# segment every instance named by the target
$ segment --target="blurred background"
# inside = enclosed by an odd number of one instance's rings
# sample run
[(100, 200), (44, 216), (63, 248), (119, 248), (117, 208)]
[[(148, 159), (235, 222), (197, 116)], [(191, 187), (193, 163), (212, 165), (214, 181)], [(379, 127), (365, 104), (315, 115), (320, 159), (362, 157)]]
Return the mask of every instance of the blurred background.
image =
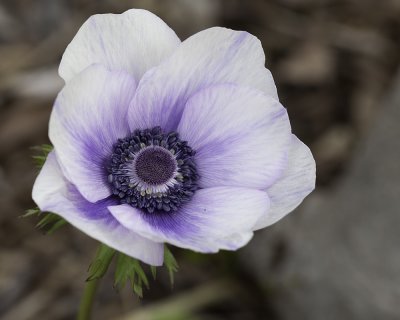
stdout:
[(275, 225), (257, 233), (250, 244), (237, 252), (214, 255), (200, 255), (181, 250), (173, 250), (181, 266), (172, 290), (166, 272), (161, 271), (142, 300), (135, 297), (129, 288), (117, 292), (113, 287), (111, 272), (102, 282), (95, 304), (94, 319), (268, 319), (272, 320), (307, 319), (400, 319), (400, 158), (400, 73), (400, 0), (253, 0), (249, 1), (195, 0), (132, 1), (124, 0), (59, 0), (0, 0), (0, 318), (6, 320), (51, 319), (74, 319), (86, 276), (86, 271), (98, 244), (69, 225), (49, 236), (34, 228), (37, 218), (19, 219), (25, 210), (34, 206), (30, 194), (37, 171), (31, 157), (34, 153), (32, 146), (48, 143), (47, 128), (53, 101), (63, 84), (56, 72), (62, 53), (82, 23), (93, 13), (119, 13), (131, 8), (146, 8), (158, 15), (174, 29), (182, 40), (202, 29), (217, 25), (250, 32), (261, 40), (267, 56), (266, 63), (274, 75), (282, 103), (287, 107), (294, 131), (312, 150), (317, 163), (318, 188), (296, 211)]

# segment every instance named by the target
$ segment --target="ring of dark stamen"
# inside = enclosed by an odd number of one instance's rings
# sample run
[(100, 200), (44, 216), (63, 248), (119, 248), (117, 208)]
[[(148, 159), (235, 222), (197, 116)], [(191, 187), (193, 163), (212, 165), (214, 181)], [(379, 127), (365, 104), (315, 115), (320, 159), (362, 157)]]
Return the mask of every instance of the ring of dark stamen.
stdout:
[[(185, 203), (189, 201), (197, 189), (198, 176), (194, 160), (195, 151), (184, 141), (180, 140), (177, 132), (164, 133), (159, 126), (151, 129), (137, 130), (123, 139), (119, 139), (113, 146), (113, 151), (107, 167), (108, 173), (108, 180), (113, 196), (122, 204), (127, 204), (151, 213), (155, 212), (159, 213), (175, 211)], [(136, 177), (148, 185), (158, 185), (163, 184), (172, 178), (176, 172), (175, 182), (167, 187), (165, 192), (153, 192), (141, 189), (136, 185), (132, 183), (132, 170), (135, 170)]]

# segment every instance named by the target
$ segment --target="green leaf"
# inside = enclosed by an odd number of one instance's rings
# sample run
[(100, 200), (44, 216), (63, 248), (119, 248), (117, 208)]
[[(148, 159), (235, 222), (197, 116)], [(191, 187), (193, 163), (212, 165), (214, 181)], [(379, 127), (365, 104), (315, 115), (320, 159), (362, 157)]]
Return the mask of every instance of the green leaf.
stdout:
[(133, 290), (139, 297), (143, 297), (143, 283), (149, 289), (149, 282), (140, 262), (138, 260), (121, 253), (118, 254), (116, 269), (114, 279), (114, 285), (118, 288), (123, 288), (129, 280)]
[(36, 227), (42, 229), (49, 226), (54, 224), (63, 219), (59, 216), (53, 213), (40, 213), (45, 216), (36, 224)]
[(36, 227), (40, 229), (44, 229), (47, 234), (51, 234), (63, 226), (67, 224), (67, 221), (65, 220), (61, 217), (56, 214), (49, 212), (43, 212), (37, 207), (34, 208), (26, 210), (25, 214), (22, 215), (21, 218), (31, 217), (34, 216), (38, 216), (42, 218), (39, 221), (36, 225)]
[(42, 151), (45, 155), (47, 155), (53, 150), (53, 146), (49, 144), (42, 144), (42, 145), (35, 147)]
[(37, 228), (45, 230), (47, 234), (51, 234), (63, 226), (67, 224), (67, 221), (65, 220), (61, 217), (56, 214), (49, 212), (42, 212), (38, 207), (34, 207), (36, 208), (29, 209), (20, 217), (24, 218), (34, 216), (42, 216), (42, 217), (36, 225)]
[(61, 218), (58, 218), (60, 219), (56, 222), (47, 230), (47, 234), (51, 235), (52, 234), (56, 231), (63, 226), (67, 224), (67, 221)]
[(150, 269), (154, 280), (156, 280), (157, 268), (154, 266), (150, 266)]
[(118, 254), (115, 273), (114, 278), (114, 286), (115, 286), (121, 289), (123, 288), (128, 280), (134, 280), (130, 278), (133, 276), (133, 270), (130, 265), (130, 260), (131, 258), (121, 253), (118, 253)]
[[(43, 229), (47, 229), (46, 233), (51, 234), (67, 223), (64, 219), (57, 215), (53, 213), (47, 212), (43, 212), (37, 207), (27, 210), (22, 217), (28, 217), (36, 215), (38, 216), (43, 215), (45, 216), (37, 223), (36, 227)], [(39, 154), (33, 156), (33, 160), (34, 159), (38, 168), (42, 168), (46, 160), (49, 153), (53, 150), (53, 146), (45, 144), (31, 148)]]
[(142, 283), (135, 283), (134, 281), (133, 286), (133, 290), (141, 299), (143, 296), (143, 290), (141, 284)]
[(53, 150), (53, 146), (46, 144), (45, 144), (31, 148), (37, 152), (39, 153), (35, 155), (34, 154), (33, 158), (36, 165), (39, 169), (42, 168), (46, 160), (49, 153)]
[(30, 217), (36, 215), (40, 215), (41, 211), (38, 207), (37, 207), (30, 209), (26, 210), (24, 214), (20, 217), (23, 218)]
[(67, 221), (65, 220), (61, 217), (56, 214), (48, 212), (40, 212), (40, 215), (44, 215), (44, 216), (36, 225), (37, 228), (45, 230), (46, 234), (51, 234), (63, 226), (67, 224)]
[(138, 276), (138, 281), (144, 283), (147, 288), (149, 288), (149, 283), (146, 275), (139, 261), (135, 259), (132, 260), (134, 260), (133, 265), (133, 267), (135, 271)]
[(164, 249), (164, 264), (167, 269), (169, 273), (170, 280), (172, 287), (174, 284), (174, 273), (178, 271), (178, 264), (172, 253), (165, 244)]
[(90, 281), (92, 280), (101, 278), (106, 272), (115, 253), (115, 250), (109, 247), (104, 244), (101, 244), (97, 251), (96, 255), (93, 261), (90, 265), (88, 270), (89, 276), (86, 281)]

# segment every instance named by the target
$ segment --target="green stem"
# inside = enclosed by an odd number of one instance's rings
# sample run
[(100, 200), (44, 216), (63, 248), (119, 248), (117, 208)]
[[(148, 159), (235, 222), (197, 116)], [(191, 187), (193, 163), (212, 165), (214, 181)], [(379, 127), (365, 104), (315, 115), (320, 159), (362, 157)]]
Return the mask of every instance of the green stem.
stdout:
[(77, 320), (89, 320), (93, 304), (93, 300), (99, 281), (105, 274), (112, 260), (115, 253), (114, 249), (110, 248), (104, 244), (100, 244), (99, 248), (97, 250), (96, 255), (89, 267), (89, 276), (86, 282), (86, 286), (82, 297), (78, 314)]
[(92, 308), (94, 300), (95, 293), (99, 283), (99, 278), (95, 279), (89, 280), (86, 283), (85, 289), (81, 301), (77, 318), (77, 320), (89, 320), (90, 318)]

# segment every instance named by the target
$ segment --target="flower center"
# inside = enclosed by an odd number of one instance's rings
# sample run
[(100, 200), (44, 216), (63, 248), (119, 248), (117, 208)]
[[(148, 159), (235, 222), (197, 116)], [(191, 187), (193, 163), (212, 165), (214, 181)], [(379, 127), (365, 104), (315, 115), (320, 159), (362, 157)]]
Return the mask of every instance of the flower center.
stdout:
[(175, 211), (183, 204), (189, 201), (198, 188), (197, 184), (198, 176), (194, 160), (195, 151), (184, 141), (180, 140), (177, 132), (164, 133), (159, 126), (151, 129), (136, 130), (131, 134), (115, 143), (108, 167), (108, 181), (113, 194), (122, 204), (128, 204), (150, 213), (157, 212), (157, 213)]
[(167, 150), (161, 147), (147, 147), (141, 152), (137, 155), (134, 164), (134, 169), (136, 173), (138, 178), (144, 182), (152, 186), (160, 185), (168, 182), (172, 178), (174, 177), (174, 174), (177, 168), (177, 164), (174, 156)]

